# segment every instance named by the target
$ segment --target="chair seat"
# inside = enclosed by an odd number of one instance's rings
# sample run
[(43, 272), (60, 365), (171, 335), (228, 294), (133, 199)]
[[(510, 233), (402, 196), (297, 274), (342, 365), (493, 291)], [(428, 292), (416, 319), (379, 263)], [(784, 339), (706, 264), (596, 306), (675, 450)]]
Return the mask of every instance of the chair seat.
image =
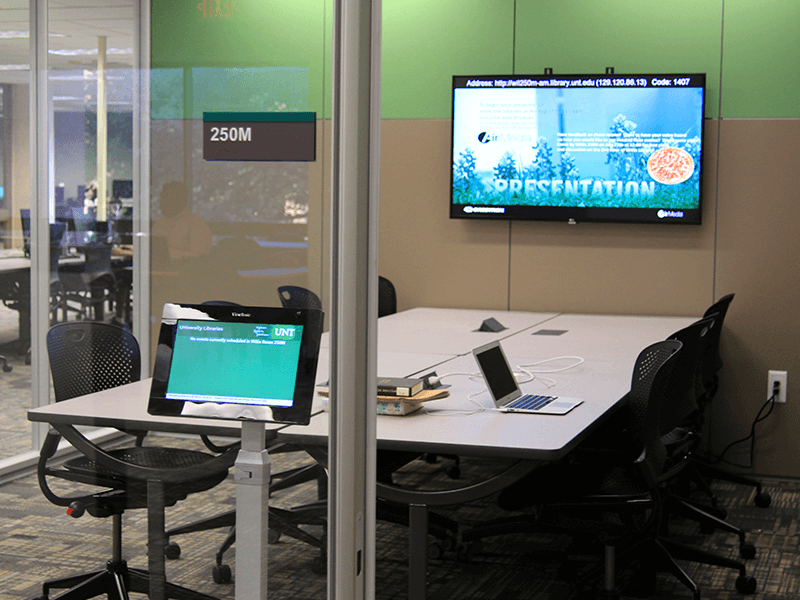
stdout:
[[(183, 449), (163, 447), (145, 447), (129, 447), (108, 451), (109, 455), (125, 462), (139, 466), (157, 469), (177, 469), (189, 467), (212, 460), (214, 456), (201, 452)], [(108, 485), (109, 481), (119, 483), (119, 488), (126, 491), (127, 500), (123, 509), (142, 508), (147, 507), (147, 481), (125, 478), (88, 457), (79, 457), (68, 461), (63, 465), (70, 472), (90, 477), (99, 476), (104, 480), (98, 485)], [(206, 477), (179, 484), (164, 483), (165, 505), (170, 507), (190, 494), (207, 490), (217, 485), (227, 477), (227, 470), (210, 474)]]

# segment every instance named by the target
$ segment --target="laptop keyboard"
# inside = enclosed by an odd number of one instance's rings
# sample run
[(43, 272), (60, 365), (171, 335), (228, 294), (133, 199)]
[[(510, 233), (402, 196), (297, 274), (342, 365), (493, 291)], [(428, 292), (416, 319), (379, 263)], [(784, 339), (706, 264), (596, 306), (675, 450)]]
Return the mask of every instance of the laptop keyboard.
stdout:
[(538, 410), (546, 406), (558, 398), (557, 397), (540, 395), (528, 394), (530, 395), (525, 395), (506, 405), (506, 408), (522, 409), (529, 410)]

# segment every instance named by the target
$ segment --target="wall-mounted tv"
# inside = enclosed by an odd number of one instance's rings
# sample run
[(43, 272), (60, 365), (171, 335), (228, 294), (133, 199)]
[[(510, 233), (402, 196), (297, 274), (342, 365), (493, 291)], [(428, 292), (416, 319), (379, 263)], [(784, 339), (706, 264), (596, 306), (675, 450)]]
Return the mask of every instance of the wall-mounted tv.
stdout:
[(546, 75), (453, 76), (450, 218), (513, 219), (585, 222), (701, 223), (701, 203), (705, 74), (581, 75)]

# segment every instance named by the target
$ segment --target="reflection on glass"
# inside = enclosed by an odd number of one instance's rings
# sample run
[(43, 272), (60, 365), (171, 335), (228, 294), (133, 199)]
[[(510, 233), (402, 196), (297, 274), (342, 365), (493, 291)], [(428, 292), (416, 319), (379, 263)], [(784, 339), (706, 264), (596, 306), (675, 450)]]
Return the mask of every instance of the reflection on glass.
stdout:
[[(279, 112), (308, 110), (309, 73), (307, 68), (281, 68), (222, 68), (154, 69), (151, 73), (151, 185), (153, 218), (151, 248), (153, 275), (152, 311), (157, 314), (164, 302), (202, 302), (212, 300), (225, 300), (247, 305), (278, 305), (277, 287), (283, 284), (308, 286), (308, 242), (309, 168), (307, 163), (293, 162), (204, 161), (202, 140), (203, 112)], [(194, 249), (185, 255), (168, 236), (170, 224), (177, 222), (167, 189), (171, 182), (184, 182), (188, 200), (182, 218), (193, 223), (204, 222), (211, 234), (211, 246), (200, 255)], [(175, 233), (185, 247), (200, 242), (183, 233)]]

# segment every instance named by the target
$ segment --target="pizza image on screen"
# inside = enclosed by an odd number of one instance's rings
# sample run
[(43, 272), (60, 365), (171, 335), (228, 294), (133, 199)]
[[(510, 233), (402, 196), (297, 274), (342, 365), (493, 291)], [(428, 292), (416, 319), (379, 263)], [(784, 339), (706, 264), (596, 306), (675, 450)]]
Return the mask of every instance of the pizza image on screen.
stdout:
[(648, 172), (653, 179), (658, 182), (664, 184), (672, 185), (681, 183), (687, 180), (693, 174), (695, 167), (694, 161), (690, 154), (680, 148), (670, 147), (665, 147), (657, 150), (650, 156), (647, 162), (647, 168)]

